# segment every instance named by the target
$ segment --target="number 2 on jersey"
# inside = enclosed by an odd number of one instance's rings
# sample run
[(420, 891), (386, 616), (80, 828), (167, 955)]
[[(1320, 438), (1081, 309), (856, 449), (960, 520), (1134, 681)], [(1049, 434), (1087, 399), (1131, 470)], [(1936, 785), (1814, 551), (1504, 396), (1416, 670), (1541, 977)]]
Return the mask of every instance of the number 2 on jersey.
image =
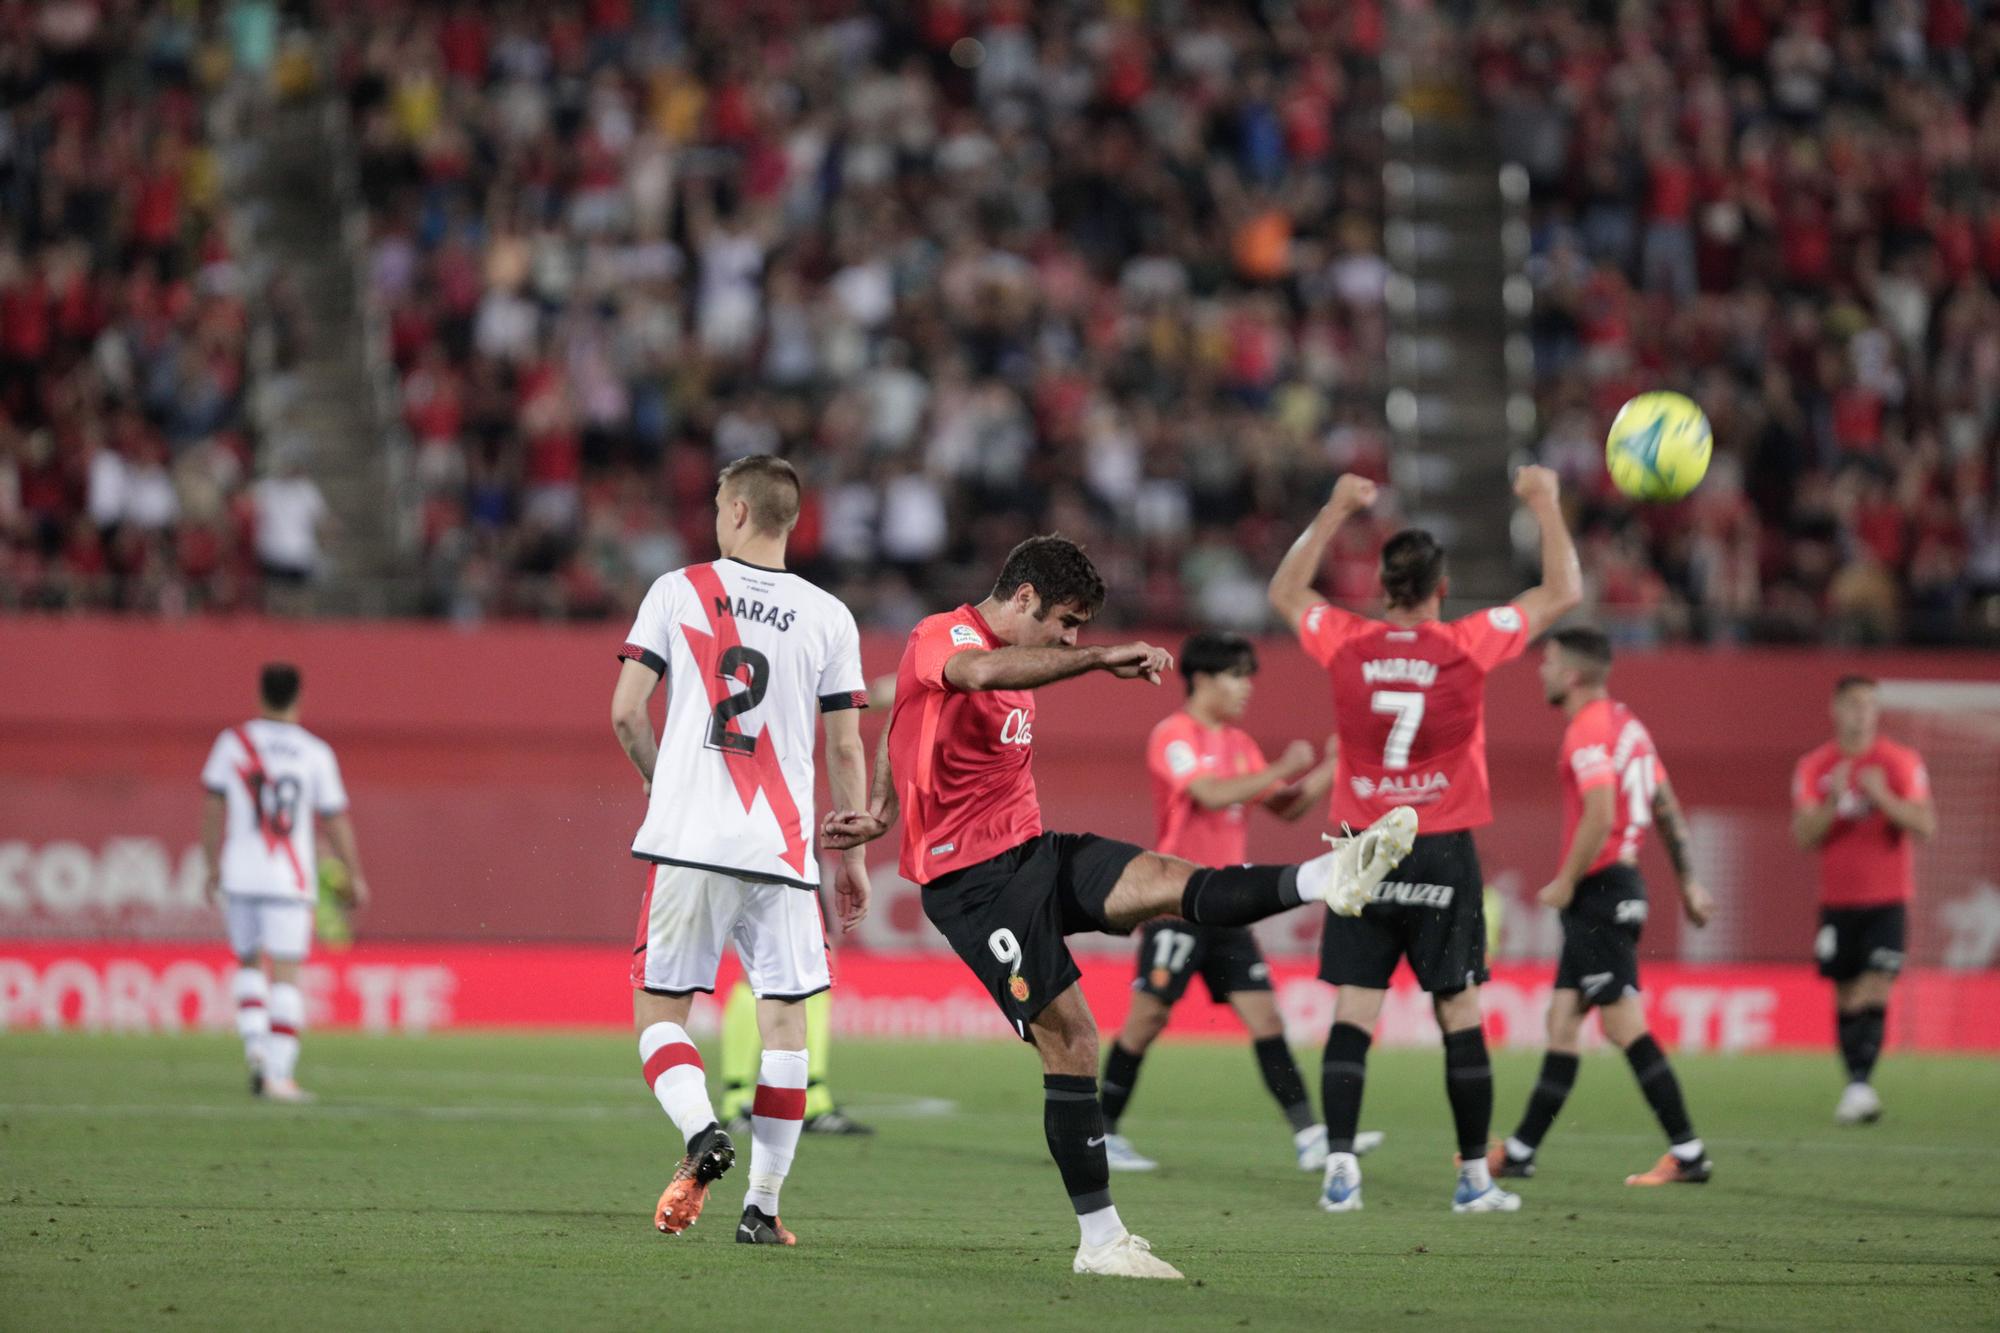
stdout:
[(1408, 769), (1413, 744), (1425, 712), (1426, 696), (1420, 692), (1408, 691), (1377, 690), (1371, 696), (1371, 712), (1392, 715), (1394, 719), (1383, 747), (1383, 768), (1390, 770)]
[(741, 692), (727, 694), (715, 703), (707, 738), (707, 747), (728, 753), (755, 755), (758, 737), (729, 730), (729, 722), (760, 705), (768, 688), (770, 672), (767, 656), (755, 649), (737, 644), (722, 652), (717, 668), (718, 677), (731, 684), (742, 683), (737, 673), (747, 667), (749, 672), (747, 687)]

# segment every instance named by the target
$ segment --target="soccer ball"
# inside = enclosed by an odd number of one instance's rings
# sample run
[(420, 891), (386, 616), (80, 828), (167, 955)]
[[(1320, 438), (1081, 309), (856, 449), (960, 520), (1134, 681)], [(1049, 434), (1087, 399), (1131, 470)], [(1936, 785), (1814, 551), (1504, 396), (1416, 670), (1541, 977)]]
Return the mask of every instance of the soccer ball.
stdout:
[(1620, 491), (1636, 499), (1651, 501), (1675, 500), (1687, 494), (1703, 479), (1711, 457), (1712, 439), (1710, 424), (1699, 407), (1690, 399), (1676, 392), (1660, 391), (1641, 394), (1627, 401), (1614, 419), (1606, 440), (1606, 462), (1611, 478)]

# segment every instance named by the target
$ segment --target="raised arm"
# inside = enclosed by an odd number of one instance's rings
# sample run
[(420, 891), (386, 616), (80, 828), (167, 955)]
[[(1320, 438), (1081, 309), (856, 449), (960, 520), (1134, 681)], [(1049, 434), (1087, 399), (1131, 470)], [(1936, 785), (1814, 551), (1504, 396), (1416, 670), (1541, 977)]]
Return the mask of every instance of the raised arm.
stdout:
[(1139, 641), (1115, 646), (1082, 646), (1078, 647), (1014, 645), (990, 650), (967, 650), (954, 653), (944, 662), (943, 677), (954, 688), (964, 692), (1031, 689), (1102, 669), (1122, 679), (1145, 679), (1158, 685), (1162, 671), (1172, 668), (1173, 658), (1167, 651)]
[(1348, 473), (1339, 478), (1330, 497), (1303, 534), (1293, 544), (1272, 576), (1268, 590), (1269, 601), (1288, 629), (1296, 629), (1301, 618), (1321, 600), (1313, 587), (1322, 565), (1326, 549), (1340, 526), (1356, 513), (1366, 510), (1376, 501), (1378, 489), (1373, 481)]
[(1712, 915), (1713, 906), (1710, 894), (1694, 877), (1690, 853), (1690, 842), (1686, 820), (1670, 780), (1662, 773), (1652, 804), (1652, 814), (1663, 847), (1674, 869), (1680, 888), (1684, 910), (1691, 923), (1698, 927), (1705, 926)]
[(1524, 614), (1530, 639), (1542, 634), (1582, 601), (1582, 580), (1578, 556), (1561, 510), (1557, 475), (1550, 469), (1535, 464), (1521, 469), (1514, 480), (1514, 492), (1537, 521), (1540, 531), (1541, 582), (1512, 600), (1514, 605)]
[(641, 776), (644, 788), (649, 794), (657, 756), (657, 742), (648, 708), (649, 700), (662, 677), (653, 668), (635, 660), (622, 660), (620, 673), (614, 688), (611, 712), (612, 726), (621, 746)]

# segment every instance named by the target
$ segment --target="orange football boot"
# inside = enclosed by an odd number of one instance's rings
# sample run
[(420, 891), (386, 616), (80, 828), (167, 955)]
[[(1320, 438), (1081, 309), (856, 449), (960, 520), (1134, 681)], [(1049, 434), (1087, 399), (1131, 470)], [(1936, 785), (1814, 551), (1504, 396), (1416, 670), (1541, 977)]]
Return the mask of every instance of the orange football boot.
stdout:
[(1677, 1183), (1708, 1183), (1712, 1174), (1712, 1163), (1705, 1155), (1693, 1162), (1685, 1162), (1670, 1152), (1663, 1155), (1651, 1169), (1645, 1172), (1628, 1176), (1624, 1183), (1629, 1186), (1656, 1186)]
[(705, 1204), (710, 1185), (728, 1171), (733, 1164), (735, 1154), (729, 1135), (718, 1127), (712, 1127), (692, 1143), (659, 1199), (654, 1218), (656, 1229), (670, 1235), (678, 1235), (696, 1222)]

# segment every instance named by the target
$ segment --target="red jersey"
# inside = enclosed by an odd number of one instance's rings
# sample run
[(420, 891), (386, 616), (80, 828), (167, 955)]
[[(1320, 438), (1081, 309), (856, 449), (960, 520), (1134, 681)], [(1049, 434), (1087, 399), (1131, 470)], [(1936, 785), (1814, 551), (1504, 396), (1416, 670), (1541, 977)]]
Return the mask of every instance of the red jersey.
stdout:
[(1599, 787), (1614, 787), (1613, 821), (1603, 847), (1583, 873), (1589, 876), (1616, 864), (1635, 865), (1646, 834), (1653, 822), (1652, 803), (1666, 774), (1648, 730), (1626, 705), (1607, 698), (1588, 703), (1568, 724), (1561, 742), (1559, 765), (1563, 797), (1563, 856), (1567, 858), (1581, 818), (1584, 794)]
[[(1914, 848), (1911, 835), (1891, 822), (1860, 790), (1854, 777), (1865, 768), (1880, 768), (1890, 791), (1904, 800), (1924, 800), (1931, 794), (1928, 776), (1921, 757), (1910, 748), (1879, 737), (1868, 750), (1852, 760), (1847, 782), (1839, 794), (1835, 817), (1819, 849), (1821, 905), (1831, 908), (1873, 907), (1908, 902), (1914, 891)], [(1793, 806), (1802, 811), (1819, 805), (1833, 790), (1833, 770), (1846, 758), (1833, 740), (1804, 755), (1794, 771)]]
[(1042, 821), (1030, 764), (1035, 697), (1027, 690), (961, 692), (943, 676), (946, 659), (961, 651), (1004, 647), (975, 608), (969, 605), (922, 620), (912, 631), (897, 672), (897, 690), (889, 724), (890, 759), (904, 827), (899, 868), (905, 878), (922, 886), (943, 874), (984, 861), (1042, 833)]
[(1183, 710), (1158, 722), (1149, 739), (1146, 758), (1153, 785), (1157, 850), (1211, 867), (1242, 864), (1247, 861), (1246, 815), (1243, 803), (1213, 810), (1203, 808), (1188, 791), (1189, 784), (1202, 777), (1237, 777), (1269, 767), (1255, 740), (1236, 726), (1207, 727)]
[(1297, 630), (1306, 652), (1329, 671), (1340, 747), (1330, 817), (1360, 830), (1399, 804), (1415, 808), (1422, 835), (1471, 829), (1491, 822), (1483, 713), (1485, 676), (1492, 668), (1521, 654), (1529, 643), (1526, 616), (1509, 604), (1451, 622), (1432, 621), (1403, 629), (1322, 604), (1307, 611)]

